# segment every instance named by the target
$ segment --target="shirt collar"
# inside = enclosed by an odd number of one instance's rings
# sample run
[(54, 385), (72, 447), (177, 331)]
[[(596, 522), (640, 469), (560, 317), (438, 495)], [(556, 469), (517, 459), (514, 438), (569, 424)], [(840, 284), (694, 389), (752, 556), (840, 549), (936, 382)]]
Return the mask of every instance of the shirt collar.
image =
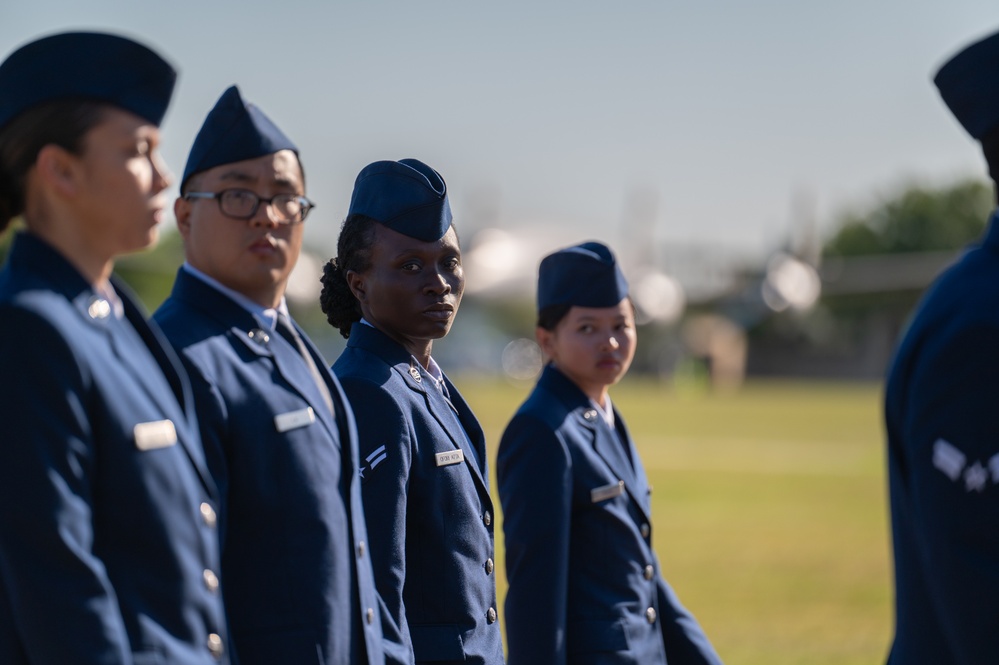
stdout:
[[(443, 372), (431, 355), (427, 368), (423, 368), (415, 356), (411, 356), (413, 362), (428, 374), (432, 378), (437, 382), (439, 388), (443, 388)], [(375, 327), (363, 317), (359, 320), (361, 324), (374, 328)]]
[(289, 316), (286, 299), (282, 296), (280, 303), (276, 308), (266, 308), (240, 293), (224, 285), (186, 262), (182, 266), (183, 270), (207, 284), (232, 300), (251, 314), (262, 328), (272, 332), (276, 329), (277, 318), (279, 314)]
[(590, 398), (590, 403), (597, 411), (611, 428), (615, 428), (615, 420), (612, 403), (609, 395), (607, 395), (605, 399), (606, 403), (606, 407), (602, 407), (594, 400)]

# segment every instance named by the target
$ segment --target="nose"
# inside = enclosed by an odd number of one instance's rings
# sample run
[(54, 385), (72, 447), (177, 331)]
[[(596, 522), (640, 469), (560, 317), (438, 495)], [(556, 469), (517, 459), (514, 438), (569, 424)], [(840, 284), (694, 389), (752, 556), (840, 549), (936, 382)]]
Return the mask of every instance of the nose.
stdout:
[(432, 273), (426, 287), (426, 292), (430, 294), (438, 294), (442, 295), (450, 293), (452, 290), (452, 286), (444, 274), (438, 270)]
[(162, 157), (157, 152), (152, 155), (151, 160), (151, 164), (153, 175), (153, 188), (155, 193), (159, 193), (171, 185), (173, 181), (173, 176)]
[(271, 202), (260, 201), (256, 210), (250, 221), (251, 226), (258, 227), (275, 228), (281, 224), (273, 211)]
[(612, 350), (616, 350), (620, 347), (620, 343), (618, 340), (616, 335), (611, 334), (605, 339), (603, 344), (605, 348)]

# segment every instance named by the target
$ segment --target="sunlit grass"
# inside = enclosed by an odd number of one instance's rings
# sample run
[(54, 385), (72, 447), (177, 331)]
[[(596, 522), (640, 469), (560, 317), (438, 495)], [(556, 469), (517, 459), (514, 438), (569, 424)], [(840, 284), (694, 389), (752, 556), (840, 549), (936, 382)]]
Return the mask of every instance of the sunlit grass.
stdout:
[[(891, 633), (889, 548), (879, 386), (873, 385), (766, 382), (751, 383), (738, 393), (717, 395), (666, 388), (655, 382), (629, 379), (612, 390), (613, 399), (629, 424), (653, 487), (654, 540), (665, 574), (687, 607), (696, 615), (726, 662), (747, 665), (805, 664), (816, 665), (878, 663), (884, 660)], [(500, 381), (460, 378), (456, 381), (484, 425), (493, 461), (502, 428), (531, 386), (513, 387)], [(501, 599), (504, 593), (502, 531), (497, 531), (498, 586)]]

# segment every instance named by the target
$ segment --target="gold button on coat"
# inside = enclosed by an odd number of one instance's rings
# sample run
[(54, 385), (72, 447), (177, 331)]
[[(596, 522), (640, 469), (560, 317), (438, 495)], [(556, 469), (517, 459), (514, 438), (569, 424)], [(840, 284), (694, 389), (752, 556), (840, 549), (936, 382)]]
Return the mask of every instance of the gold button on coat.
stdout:
[(217, 660), (221, 659), (223, 652), (223, 644), (220, 636), (214, 633), (209, 633), (207, 640), (207, 647), (212, 656)]
[(492, 559), (488, 558), (485, 563), (485, 570), (487, 575), (491, 575), (494, 569), (494, 563)]
[(492, 519), (491, 513), (488, 510), (484, 512), (483, 518), (484, 524), (487, 526), (491, 525)]
[(644, 571), (644, 576), (646, 580), (652, 580), (654, 576), (654, 569), (652, 565), (646, 565)]
[(650, 624), (654, 624), (656, 620), (656, 612), (654, 608), (650, 607), (646, 611), (646, 619)]
[(491, 624), (495, 622), (497, 618), (496, 612), (494, 608), (490, 607), (487, 611), (486, 617), (488, 622), (486, 623)]
[(213, 592), (217, 591), (219, 584), (218, 578), (214, 572), (209, 569), (205, 569), (203, 572), (203, 579), (206, 587), (209, 591)]
[(200, 505), (200, 512), (206, 525), (213, 528), (216, 526), (217, 518), (215, 511), (210, 504), (206, 502), (202, 502)]

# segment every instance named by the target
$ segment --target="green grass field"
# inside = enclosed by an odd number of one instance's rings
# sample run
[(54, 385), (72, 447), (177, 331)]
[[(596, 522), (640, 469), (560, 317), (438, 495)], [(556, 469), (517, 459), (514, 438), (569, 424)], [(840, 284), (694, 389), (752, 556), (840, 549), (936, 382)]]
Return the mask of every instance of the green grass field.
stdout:
[[(883, 663), (891, 635), (890, 556), (879, 385), (753, 382), (735, 394), (719, 395), (671, 390), (653, 382), (630, 378), (612, 390), (612, 397), (629, 424), (653, 487), (655, 545), (666, 576), (687, 607), (695, 614), (725, 661), (731, 665), (841, 665)], [(530, 387), (465, 377), (457, 382), (485, 427), (493, 459), (503, 427)], [(498, 585), (501, 599), (505, 592), (501, 530), (497, 532)]]

